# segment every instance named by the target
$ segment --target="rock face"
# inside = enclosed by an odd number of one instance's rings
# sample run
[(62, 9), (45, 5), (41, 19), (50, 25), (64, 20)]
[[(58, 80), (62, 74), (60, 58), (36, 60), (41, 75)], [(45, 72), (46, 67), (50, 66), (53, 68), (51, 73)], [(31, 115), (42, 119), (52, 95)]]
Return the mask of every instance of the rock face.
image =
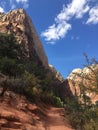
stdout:
[[(80, 87), (81, 85), (90, 90), (92, 89), (93, 90), (96, 88), (98, 88), (98, 83), (97, 85), (98, 79), (98, 64), (93, 65), (88, 67), (86, 67), (82, 69), (77, 68), (79, 69), (74, 69), (67, 78), (68, 84), (71, 91), (73, 95), (74, 95), (78, 94), (76, 95), (80, 96), (80, 91), (81, 91)], [(94, 103), (95, 102), (98, 100), (98, 96), (95, 92), (91, 92), (86, 90), (85, 89), (86, 95), (90, 97), (92, 102)], [(97, 83), (96, 81), (97, 79)]]
[(62, 83), (61, 84), (59, 88), (59, 91), (61, 99), (64, 100), (68, 97), (71, 98), (73, 97), (73, 94), (70, 88), (70, 85), (68, 80), (67, 79)]
[(54, 83), (53, 86), (55, 87), (59, 94), (60, 98), (64, 101), (65, 101), (65, 98), (68, 97), (73, 97), (73, 95), (70, 89), (69, 85), (68, 80), (64, 80), (64, 79), (59, 72), (55, 69), (53, 65), (49, 64), (50, 72), (52, 72), (52, 73), (55, 77)]
[(14, 34), (19, 44), (24, 44), (26, 51), (28, 59), (29, 58), (33, 60), (34, 56), (37, 55), (42, 63), (43, 66), (48, 67), (48, 60), (44, 51), (43, 47), (39, 38), (36, 31), (30, 18), (23, 9), (19, 9), (11, 11), (6, 14), (2, 13), (0, 13), (0, 32), (3, 33), (8, 33), (6, 34), (12, 33)]
[(53, 65), (49, 64), (49, 67), (51, 71), (59, 81), (63, 82), (64, 80), (60, 73), (55, 69)]

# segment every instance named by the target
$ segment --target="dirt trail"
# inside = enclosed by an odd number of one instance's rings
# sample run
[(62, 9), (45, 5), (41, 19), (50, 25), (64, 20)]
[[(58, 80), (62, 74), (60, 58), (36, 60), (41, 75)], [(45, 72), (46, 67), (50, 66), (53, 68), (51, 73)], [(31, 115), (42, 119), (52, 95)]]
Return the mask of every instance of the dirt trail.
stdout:
[(63, 108), (59, 108), (51, 107), (49, 111), (48, 110), (47, 118), (45, 122), (46, 128), (46, 130), (73, 130), (70, 126), (65, 118), (64, 113), (64, 109)]
[(29, 102), (23, 97), (21, 97), (17, 95), (13, 94), (13, 96), (8, 96), (11, 94), (7, 93), (9, 95), (2, 98), (0, 96), (0, 130), (73, 130), (69, 124), (68, 123), (67, 119), (65, 119), (64, 114), (64, 109), (62, 108), (57, 108), (49, 106), (46, 105), (41, 103), (40, 105), (36, 105)]

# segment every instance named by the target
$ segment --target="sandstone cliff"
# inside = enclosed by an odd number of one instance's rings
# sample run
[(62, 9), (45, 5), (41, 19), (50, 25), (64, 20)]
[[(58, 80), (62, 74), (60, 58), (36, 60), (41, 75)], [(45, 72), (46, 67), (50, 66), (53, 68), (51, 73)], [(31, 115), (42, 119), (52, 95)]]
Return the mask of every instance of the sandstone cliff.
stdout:
[(55, 84), (54, 85), (58, 91), (59, 93), (60, 98), (64, 101), (66, 97), (70, 97), (69, 98), (73, 97), (72, 91), (71, 91), (68, 80), (66, 78), (64, 81), (64, 79), (60, 73), (55, 69), (53, 65), (49, 64), (50, 71), (53, 73), (56, 79), (54, 82)]
[[(78, 94), (76, 95), (80, 96), (80, 91), (81, 91), (80, 87), (81, 85), (86, 88), (89, 89), (87, 90), (89, 91), (85, 90), (87, 96), (89, 96), (91, 98), (92, 102), (96, 102), (98, 99), (98, 95), (94, 92), (96, 88), (97, 91), (98, 87), (97, 83), (98, 81), (98, 64), (96, 64), (88, 67), (84, 67), (83, 69), (77, 68), (79, 69), (74, 69), (69, 75), (67, 78), (68, 84), (71, 91), (73, 95), (74, 95)], [(91, 91), (92, 89), (92, 93)]]
[(19, 44), (24, 44), (26, 51), (27, 57), (33, 60), (35, 56), (36, 55), (37, 55), (42, 63), (43, 66), (48, 67), (48, 60), (44, 51), (43, 47), (39, 38), (36, 31), (30, 18), (23, 9), (16, 9), (18, 10), (14, 10), (9, 12), (5, 14), (4, 13), (0, 13), (0, 32), (3, 33), (8, 33), (6, 34), (12, 33), (14, 34)]
[(63, 82), (64, 80), (61, 74), (55, 69), (53, 65), (49, 64), (49, 67), (51, 71), (59, 81)]

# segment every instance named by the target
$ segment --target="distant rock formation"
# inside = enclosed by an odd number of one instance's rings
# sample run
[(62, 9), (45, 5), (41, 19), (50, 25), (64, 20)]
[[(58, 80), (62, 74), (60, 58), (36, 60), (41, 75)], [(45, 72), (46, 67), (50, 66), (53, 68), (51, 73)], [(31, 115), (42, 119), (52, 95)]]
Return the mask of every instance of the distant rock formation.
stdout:
[(50, 72), (53, 72), (51, 73), (55, 76), (53, 80), (53, 87), (55, 87), (57, 91), (57, 92), (59, 95), (61, 99), (61, 100), (65, 101), (66, 96), (67, 97), (71, 98), (69, 97), (73, 97), (73, 95), (70, 89), (68, 82), (68, 80), (64, 80), (64, 79), (60, 73), (55, 69), (53, 65), (49, 64)]
[[(96, 87), (97, 89), (98, 85), (97, 87), (98, 82), (97, 84), (98, 80), (96, 83), (96, 79), (98, 78), (98, 64), (94, 64), (88, 67), (84, 67), (83, 69), (78, 68), (73, 70), (69, 75), (66, 80), (68, 81), (68, 84), (71, 91), (73, 95), (74, 95), (78, 94), (76, 95), (80, 96), (80, 90), (81, 92), (80, 88), (80, 85), (84, 85), (83, 86), (88, 88), (89, 89), (94, 89)], [(94, 92), (91, 93), (90, 91), (86, 91), (86, 95), (90, 97), (92, 102), (94, 103), (95, 102), (98, 100), (98, 95)]]
[(64, 80), (60, 73), (55, 69), (53, 65), (49, 64), (49, 67), (52, 72), (59, 81), (63, 82)]
[(60, 98), (61, 98), (64, 102), (66, 98), (72, 98), (73, 96), (73, 94), (70, 88), (69, 81), (67, 79), (61, 83), (59, 89)]
[(6, 34), (12, 33), (14, 34), (19, 44), (22, 44), (23, 43), (25, 47), (27, 53), (27, 57), (33, 60), (35, 56), (36, 55), (37, 55), (42, 63), (43, 66), (48, 67), (48, 60), (43, 48), (43, 47), (39, 38), (32, 22), (30, 18), (25, 11), (26, 10), (20, 9), (16, 9), (18, 10), (13, 10), (5, 14), (4, 13), (0, 13), (0, 32), (3, 33), (8, 33)]

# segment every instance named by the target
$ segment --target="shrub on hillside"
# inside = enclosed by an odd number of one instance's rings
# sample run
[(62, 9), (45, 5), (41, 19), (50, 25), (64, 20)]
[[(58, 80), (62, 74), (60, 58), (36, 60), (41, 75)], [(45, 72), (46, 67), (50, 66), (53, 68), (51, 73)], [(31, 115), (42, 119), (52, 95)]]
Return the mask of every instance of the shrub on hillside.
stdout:
[(83, 83), (82, 81), (79, 85), (80, 89), (80, 94), (78, 97), (77, 93), (72, 99), (70, 98), (66, 99), (65, 102), (66, 115), (68, 115), (69, 120), (71, 124), (75, 129), (76, 130), (97, 130), (98, 128), (98, 106), (97, 101), (94, 105), (91, 100), (91, 99), (87, 94), (88, 91), (90, 95), (91, 94), (94, 92), (97, 96), (98, 92), (98, 68), (92, 68), (98, 64), (98, 62), (95, 60), (94, 59), (90, 61), (86, 56), (87, 63), (88, 63), (86, 67), (89, 69), (89, 72), (92, 72), (88, 75), (82, 74), (82, 76), (80, 75), (76, 75), (82, 78), (83, 79), (85, 78), (86, 81), (90, 81), (88, 83), (90, 84), (83, 84)]

